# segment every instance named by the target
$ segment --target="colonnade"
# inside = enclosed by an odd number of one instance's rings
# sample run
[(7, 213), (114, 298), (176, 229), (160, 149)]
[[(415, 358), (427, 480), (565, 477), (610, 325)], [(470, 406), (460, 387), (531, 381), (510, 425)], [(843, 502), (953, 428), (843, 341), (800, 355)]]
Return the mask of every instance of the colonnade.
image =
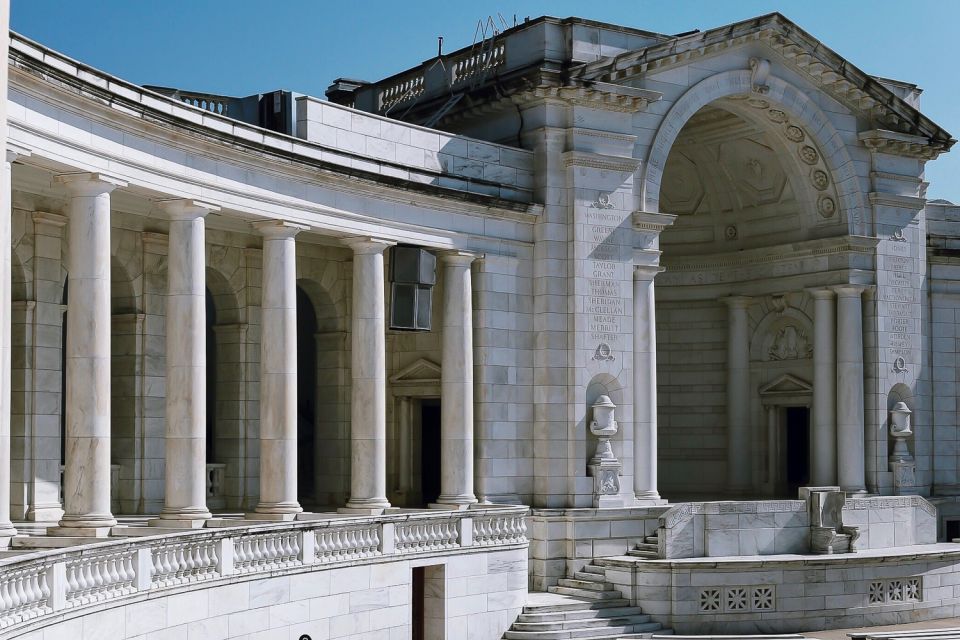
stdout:
[[(103, 173), (74, 173), (55, 178), (69, 193), (69, 272), (71, 293), (67, 302), (65, 464), (62, 520), (48, 533), (67, 536), (105, 536), (116, 523), (110, 507), (111, 334), (111, 192), (127, 183)], [(172, 199), (159, 203), (169, 220), (169, 238), (166, 343), (165, 497), (162, 512), (150, 525), (171, 528), (200, 528), (211, 515), (206, 503), (206, 307), (205, 216), (220, 207), (193, 199)], [(308, 227), (269, 219), (252, 225), (263, 239), (261, 367), (260, 380), (260, 499), (249, 519), (290, 520), (302, 512), (297, 493), (297, 396), (296, 235)], [(384, 251), (394, 242), (366, 237), (342, 240), (353, 252), (351, 453), (351, 492), (344, 512), (376, 514), (391, 506), (386, 496), (386, 388)], [(473, 493), (472, 297), (470, 271), (473, 254), (453, 250), (440, 255), (446, 278), (443, 293), (443, 345), (442, 486), (437, 508), (459, 508), (477, 501)], [(10, 295), (0, 302), (0, 477), (10, 477)], [(9, 509), (9, 482), (0, 483), (0, 536), (14, 534)], [(0, 242), (10, 246), (10, 214), (7, 210), (0, 225)], [(0, 278), (11, 281), (10, 252), (0, 262)], [(3, 176), (4, 188), (11, 189), (9, 154)]]
[[(811, 453), (810, 484), (814, 486), (839, 486), (848, 493), (865, 493), (864, 386), (862, 294), (870, 288), (865, 285), (846, 284), (810, 289), (809, 293), (814, 300), (813, 365), (814, 373), (811, 424)], [(728, 310), (727, 407), (727, 481), (730, 492), (741, 493), (749, 490), (751, 465), (746, 463), (750, 450), (750, 412), (752, 393), (750, 382), (750, 342), (748, 310), (753, 300), (745, 295), (723, 298)]]

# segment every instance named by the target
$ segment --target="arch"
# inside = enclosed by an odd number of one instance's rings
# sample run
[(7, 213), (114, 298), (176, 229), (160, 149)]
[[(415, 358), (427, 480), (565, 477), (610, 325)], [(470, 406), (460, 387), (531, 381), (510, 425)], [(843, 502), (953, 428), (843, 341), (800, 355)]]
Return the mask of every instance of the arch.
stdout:
[[(346, 317), (341, 305), (336, 302), (330, 288), (311, 278), (298, 278), (297, 283), (298, 333), (298, 375), (298, 403), (298, 413), (301, 406), (308, 411), (311, 403), (300, 401), (312, 389), (312, 404), (314, 412), (311, 435), (300, 438), (299, 461), (302, 469), (313, 468), (312, 487), (308, 488), (301, 481), (300, 492), (311, 497), (316, 506), (335, 506), (345, 503), (349, 489), (350, 432), (348, 386), (346, 382), (350, 375), (347, 348)], [(308, 307), (312, 313), (312, 319), (300, 311)], [(301, 320), (311, 320), (309, 327), (301, 325)], [(304, 367), (313, 367), (309, 374)], [(310, 456), (309, 465), (303, 456)]]
[(205, 326), (207, 355), (206, 382), (207, 393), (206, 406), (207, 464), (222, 465), (222, 483), (217, 494), (208, 497), (208, 507), (213, 510), (245, 508), (243, 502), (247, 494), (247, 476), (257, 471), (248, 469), (247, 415), (247, 325), (242, 322), (244, 311), (239, 302), (240, 297), (227, 276), (208, 263), (205, 274), (206, 322)]
[[(763, 98), (776, 104), (801, 124), (823, 152), (824, 159), (838, 192), (840, 212), (847, 216), (848, 232), (854, 235), (868, 235), (868, 216), (862, 193), (857, 187), (855, 166), (839, 134), (826, 116), (804, 92), (777, 77), (768, 76), (769, 91)], [(640, 191), (644, 211), (659, 212), (660, 186), (667, 159), (679, 133), (688, 120), (703, 107), (721, 98), (752, 93), (750, 70), (730, 70), (707, 77), (693, 86), (675, 102), (661, 122), (650, 149), (642, 176)]]

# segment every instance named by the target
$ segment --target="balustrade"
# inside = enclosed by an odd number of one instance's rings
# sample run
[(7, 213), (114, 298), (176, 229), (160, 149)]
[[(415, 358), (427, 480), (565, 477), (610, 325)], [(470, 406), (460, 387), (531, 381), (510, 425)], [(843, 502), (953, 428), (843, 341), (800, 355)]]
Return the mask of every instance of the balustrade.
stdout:
[(506, 47), (504, 43), (494, 45), (492, 48), (473, 53), (454, 62), (452, 66), (452, 83), (457, 84), (483, 74), (490, 70), (506, 63)]
[(380, 111), (386, 111), (395, 105), (415, 98), (423, 94), (425, 87), (425, 80), (423, 74), (419, 74), (415, 76), (405, 78), (392, 85), (387, 87), (380, 92), (379, 97)]
[(159, 591), (198, 582), (209, 583), (262, 572), (310, 570), (310, 566), (335, 566), (358, 562), (387, 561), (411, 554), (448, 553), (470, 548), (526, 544), (525, 507), (476, 508), (456, 513), (416, 513), (391, 515), (374, 518), (352, 517), (238, 528), (206, 529), (153, 537), (108, 541), (62, 550), (43, 551), (0, 560), (0, 629), (5, 630), (27, 624), (32, 620), (66, 610), (74, 611), (149, 591)]

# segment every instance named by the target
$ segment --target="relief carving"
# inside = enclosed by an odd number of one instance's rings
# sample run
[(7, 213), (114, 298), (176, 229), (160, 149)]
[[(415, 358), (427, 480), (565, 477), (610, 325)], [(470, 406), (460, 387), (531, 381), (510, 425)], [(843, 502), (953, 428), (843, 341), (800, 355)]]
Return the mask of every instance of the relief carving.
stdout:
[(812, 356), (812, 345), (804, 332), (794, 325), (787, 325), (780, 329), (771, 345), (767, 355), (769, 360), (774, 361), (805, 359)]

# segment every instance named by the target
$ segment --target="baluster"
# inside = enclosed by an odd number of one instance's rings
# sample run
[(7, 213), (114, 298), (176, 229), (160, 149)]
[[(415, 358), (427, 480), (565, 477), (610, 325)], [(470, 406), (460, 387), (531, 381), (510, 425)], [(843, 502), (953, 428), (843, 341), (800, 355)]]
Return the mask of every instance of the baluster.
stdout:
[(334, 559), (339, 559), (343, 552), (343, 531), (338, 529), (333, 532), (333, 555)]
[(17, 613), (20, 605), (24, 600), (24, 596), (20, 582), (22, 577), (18, 573), (13, 576), (11, 580), (11, 593), (12, 597), (11, 608), (12, 612)]
[(205, 544), (199, 544), (197, 548), (197, 560), (198, 568), (197, 575), (203, 575), (207, 573), (211, 567), (210, 557), (208, 552), (210, 544), (203, 543)]
[(0, 610), (7, 611), (11, 608), (12, 599), (10, 595), (10, 582), (11, 578), (8, 576), (4, 576), (0, 581)]
[(121, 586), (123, 581), (120, 573), (122, 558), (120, 555), (113, 555), (109, 561), (109, 575), (112, 585)]
[(321, 562), (325, 561), (328, 551), (328, 541), (327, 543), (328, 532), (320, 530), (316, 530), (314, 533), (316, 542), (315, 543), (315, 548), (316, 556)]

